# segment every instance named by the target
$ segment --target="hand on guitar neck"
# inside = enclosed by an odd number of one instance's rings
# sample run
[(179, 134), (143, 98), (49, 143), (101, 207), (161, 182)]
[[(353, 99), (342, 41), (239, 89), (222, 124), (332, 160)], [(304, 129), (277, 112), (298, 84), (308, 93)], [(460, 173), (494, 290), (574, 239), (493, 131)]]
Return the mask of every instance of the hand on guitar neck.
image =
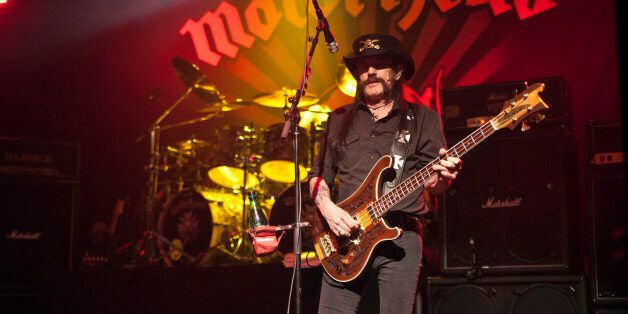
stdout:
[(440, 162), (433, 165), (432, 168), (437, 175), (430, 178), (424, 185), (426, 189), (430, 194), (435, 195), (444, 192), (449, 186), (452, 180), (456, 178), (462, 166), (462, 160), (459, 158), (447, 156), (447, 150), (441, 147), (439, 154), (441, 158)]

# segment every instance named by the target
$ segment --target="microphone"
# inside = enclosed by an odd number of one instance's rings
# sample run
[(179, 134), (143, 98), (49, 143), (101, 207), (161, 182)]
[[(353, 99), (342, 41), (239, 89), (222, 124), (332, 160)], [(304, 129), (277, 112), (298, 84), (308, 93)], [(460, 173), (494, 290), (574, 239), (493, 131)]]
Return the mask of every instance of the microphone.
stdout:
[(326, 41), (328, 49), (330, 53), (334, 54), (338, 52), (339, 46), (331, 32), (329, 26), (329, 24), (322, 11), (319, 5), (317, 0), (313, 0), (312, 2), (314, 6), (316, 14), (318, 19)]

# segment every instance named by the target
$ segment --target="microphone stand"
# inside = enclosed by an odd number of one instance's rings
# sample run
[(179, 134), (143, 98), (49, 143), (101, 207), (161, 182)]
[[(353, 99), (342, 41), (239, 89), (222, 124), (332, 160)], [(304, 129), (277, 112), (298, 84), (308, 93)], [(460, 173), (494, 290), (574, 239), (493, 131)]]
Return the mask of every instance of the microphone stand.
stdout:
[(304, 94), (307, 87), (307, 81), (310, 76), (310, 66), (313, 55), (318, 42), (318, 38), (323, 28), (322, 21), (318, 20), (317, 31), (315, 37), (310, 39), (311, 43), (309, 52), (306, 58), (299, 86), (294, 96), (289, 97), (288, 101), (292, 104), (289, 111), (285, 116), (286, 120), (281, 137), (285, 141), (290, 131), (293, 135), (293, 158), (295, 166), (295, 177), (294, 181), (295, 191), (295, 210), (294, 237), (294, 244), (293, 248), (295, 257), (295, 313), (301, 314), (301, 268), (300, 257), (302, 250), (301, 227), (301, 185), (298, 153), (299, 145), (299, 134), (298, 126), (300, 119), (300, 114), (297, 108), (301, 97)]
[(477, 249), (476, 244), (474, 238), (469, 238), (469, 244), (471, 248), (472, 261), (472, 265), (470, 269), (466, 271), (467, 281), (470, 283), (474, 281), (475, 279), (483, 277), (482, 276), (482, 267), (477, 258)]

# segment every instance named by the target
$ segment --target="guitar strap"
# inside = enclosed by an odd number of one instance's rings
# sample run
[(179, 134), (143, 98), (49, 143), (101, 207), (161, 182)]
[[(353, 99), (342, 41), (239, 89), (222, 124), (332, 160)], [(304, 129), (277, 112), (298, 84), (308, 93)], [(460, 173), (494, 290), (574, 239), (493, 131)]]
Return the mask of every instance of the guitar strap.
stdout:
[(409, 149), (412, 134), (415, 134), (416, 128), (415, 115), (416, 117), (414, 106), (408, 105), (405, 101), (401, 101), (399, 109), (400, 121), (398, 129), (394, 136), (390, 154), (393, 159), (393, 168), (396, 174), (394, 180), (385, 182), (383, 186), (383, 194), (386, 194), (399, 183), (400, 183), (405, 162)]

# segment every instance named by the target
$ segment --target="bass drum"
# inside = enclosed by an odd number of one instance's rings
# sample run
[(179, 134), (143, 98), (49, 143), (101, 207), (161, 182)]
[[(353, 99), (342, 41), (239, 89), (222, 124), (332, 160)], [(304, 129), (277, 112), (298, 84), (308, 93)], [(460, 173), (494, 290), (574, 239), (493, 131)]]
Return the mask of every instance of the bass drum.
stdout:
[[(301, 222), (309, 222), (311, 227), (302, 228), (302, 251), (314, 251), (313, 240), (313, 236), (321, 231), (316, 228), (316, 226), (321, 226), (321, 218), (317, 208), (310, 195), (309, 190), (309, 186), (307, 182), (301, 182), (301, 188), (302, 200), (301, 207), (302, 211), (301, 218)], [(271, 210), (269, 221), (269, 225), (288, 225), (294, 223), (295, 215), (294, 216), (295, 196), (294, 197), (295, 190), (293, 185), (283, 191), (275, 200)], [(287, 230), (279, 243), (278, 250), (283, 253), (293, 252), (293, 230)]]
[(169, 266), (182, 265), (194, 265), (201, 259), (208, 250), (212, 236), (212, 216), (208, 202), (200, 193), (192, 189), (185, 189), (180, 192), (172, 196), (165, 204), (165, 209), (160, 213), (158, 224), (158, 232), (162, 234), (175, 247), (181, 249), (184, 253), (178, 250), (172, 248), (162, 238), (157, 243), (165, 264)]

